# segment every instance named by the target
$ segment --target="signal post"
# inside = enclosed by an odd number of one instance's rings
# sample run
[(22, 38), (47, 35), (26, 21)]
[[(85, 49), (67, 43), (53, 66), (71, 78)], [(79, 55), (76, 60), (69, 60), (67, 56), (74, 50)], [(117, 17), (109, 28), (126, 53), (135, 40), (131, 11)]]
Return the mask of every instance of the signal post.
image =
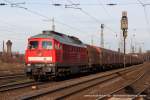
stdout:
[(126, 56), (125, 58), (126, 50), (126, 40), (128, 27), (128, 21), (127, 12), (125, 11), (122, 12), (121, 25), (121, 30), (123, 31), (124, 45), (124, 69), (126, 66)]

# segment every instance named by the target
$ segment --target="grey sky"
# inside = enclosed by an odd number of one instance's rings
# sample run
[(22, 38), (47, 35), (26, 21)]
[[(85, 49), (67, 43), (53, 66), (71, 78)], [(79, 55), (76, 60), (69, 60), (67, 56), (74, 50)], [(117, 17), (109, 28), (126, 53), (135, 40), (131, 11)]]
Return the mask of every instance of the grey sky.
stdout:
[[(5, 3), (10, 4), (6, 1), (10, 1), (13, 3), (26, 3), (24, 4), (20, 4), (16, 7), (11, 7), (10, 5), (0, 6), (0, 48), (2, 48), (2, 40), (7, 40), (9, 39), (13, 41), (13, 51), (24, 52), (27, 42), (27, 38), (31, 36), (39, 33), (43, 30), (47, 30), (51, 29), (51, 18), (55, 18), (56, 31), (64, 33), (70, 35), (76, 36), (86, 43), (91, 44), (91, 35), (94, 41), (94, 45), (100, 45), (100, 25), (101, 23), (105, 24), (104, 34), (105, 46), (106, 48), (110, 48), (114, 50), (117, 50), (119, 44), (120, 28), (120, 23), (121, 15), (124, 10), (128, 12), (129, 26), (127, 44), (128, 51), (130, 51), (130, 46), (131, 38), (133, 38), (133, 34), (135, 34), (135, 39), (137, 43), (137, 48), (140, 43), (144, 42), (144, 50), (150, 49), (149, 45), (150, 41), (150, 0), (139, 0), (144, 4), (148, 4), (143, 7), (138, 0), (0, 0), (0, 3)], [(73, 8), (65, 8), (64, 4), (65, 5), (69, 5), (72, 3), (81, 5), (70, 6)], [(114, 6), (107, 6), (111, 3), (118, 4)], [(56, 4), (61, 4), (61, 6), (53, 6), (54, 2)], [(28, 9), (26, 10), (18, 7), (24, 7)], [(145, 11), (143, 10), (145, 6)], [(81, 10), (76, 8), (81, 8)]]

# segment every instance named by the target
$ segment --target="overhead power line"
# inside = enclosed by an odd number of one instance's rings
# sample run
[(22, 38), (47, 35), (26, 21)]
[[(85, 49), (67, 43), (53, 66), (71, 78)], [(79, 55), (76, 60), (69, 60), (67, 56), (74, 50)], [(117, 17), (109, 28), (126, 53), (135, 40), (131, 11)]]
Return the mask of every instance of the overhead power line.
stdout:
[[(110, 14), (109, 13), (102, 3), (101, 0), (98, 0), (99, 3), (102, 7), (107, 15), (110, 17)], [(111, 3), (110, 5), (112, 5)]]
[(143, 7), (144, 5), (140, 0), (137, 0)]
[[(100, 24), (104, 23), (98, 19), (94, 16), (90, 14), (86, 11), (81, 8), (79, 10), (86, 15), (96, 22), (96, 23)], [(105, 28), (106, 28), (112, 32), (116, 34), (118, 32), (116, 32), (112, 29), (106, 25), (105, 24)], [(69, 3), (74, 4), (76, 4), (71, 1), (71, 0), (67, 0)], [(78, 5), (76, 7), (80, 8), (78, 6)], [(80, 5), (80, 4), (79, 3), (79, 5)]]
[[(38, 12), (32, 10), (26, 7), (20, 6), (19, 3), (14, 3), (7, 0), (4, 0), (5, 2), (11, 4), (9, 5), (13, 5), (12, 4), (16, 6), (11, 6), (12, 7), (16, 7), (21, 8), (31, 13), (36, 15), (47, 19), (51, 21), (53, 20), (48, 17)], [(73, 27), (69, 25), (59, 21), (55, 19), (55, 22), (62, 25), (67, 27), (75, 31), (82, 32), (83, 32), (83, 31), (77, 28)]]
[[(97, 3), (81, 3), (77, 5), (84, 6), (92, 6), (90, 7), (95, 6), (103, 5), (110, 6), (118, 6), (116, 5), (121, 6), (135, 5), (140, 5), (140, 3), (105, 3), (101, 4)], [(37, 2), (27, 2), (24, 4), (33, 5), (51, 5), (55, 4), (54, 1), (52, 3), (48, 4), (49, 3)], [(150, 3), (146, 3), (143, 5), (150, 5)], [(63, 4), (58, 3), (58, 4), (63, 5)], [(74, 3), (73, 2), (73, 4), (74, 4)], [(51, 0), (51, 1), (52, 1), (52, 0)]]
[(72, 4), (74, 3), (70, 0), (66, 0), (70, 3)]
[[(147, 26), (148, 28), (150, 29), (150, 27), (149, 27), (148, 26), (150, 26), (149, 19), (148, 20), (148, 15), (146, 11), (146, 8), (147, 4), (144, 4), (142, 1), (138, 0), (137, 0), (141, 5), (143, 7), (145, 19)], [(150, 32), (150, 30), (149, 30), (147, 31)]]

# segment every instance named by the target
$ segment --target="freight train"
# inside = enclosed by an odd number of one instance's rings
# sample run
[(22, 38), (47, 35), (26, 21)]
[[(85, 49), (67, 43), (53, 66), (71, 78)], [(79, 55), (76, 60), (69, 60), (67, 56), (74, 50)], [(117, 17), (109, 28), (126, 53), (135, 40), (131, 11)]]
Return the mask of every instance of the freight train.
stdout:
[[(25, 54), (26, 74), (31, 78), (36, 79), (34, 80), (49, 79), (54, 77), (58, 77), (67, 76), (73, 74), (88, 72), (92, 72), (106, 70), (104, 69), (111, 70), (109, 69), (119, 68), (123, 67), (123, 54), (119, 52), (110, 50), (103, 48), (91, 45), (89, 45), (85, 44), (76, 37), (72, 36), (69, 36), (58, 32), (52, 31), (44, 31), (40, 34), (38, 34), (33, 36), (28, 39), (28, 45)], [(136, 55), (126, 55), (126, 66), (129, 66), (137, 64), (143, 63), (143, 60)]]

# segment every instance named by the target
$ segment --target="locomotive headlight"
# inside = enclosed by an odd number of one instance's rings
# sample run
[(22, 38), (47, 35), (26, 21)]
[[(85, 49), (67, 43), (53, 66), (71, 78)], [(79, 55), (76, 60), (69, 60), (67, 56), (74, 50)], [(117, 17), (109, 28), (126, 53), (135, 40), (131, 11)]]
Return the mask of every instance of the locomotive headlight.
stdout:
[(28, 67), (32, 66), (30, 65), (32, 64), (27, 64)]
[(47, 66), (52, 67), (50, 66), (54, 66), (54, 64), (47, 64)]

